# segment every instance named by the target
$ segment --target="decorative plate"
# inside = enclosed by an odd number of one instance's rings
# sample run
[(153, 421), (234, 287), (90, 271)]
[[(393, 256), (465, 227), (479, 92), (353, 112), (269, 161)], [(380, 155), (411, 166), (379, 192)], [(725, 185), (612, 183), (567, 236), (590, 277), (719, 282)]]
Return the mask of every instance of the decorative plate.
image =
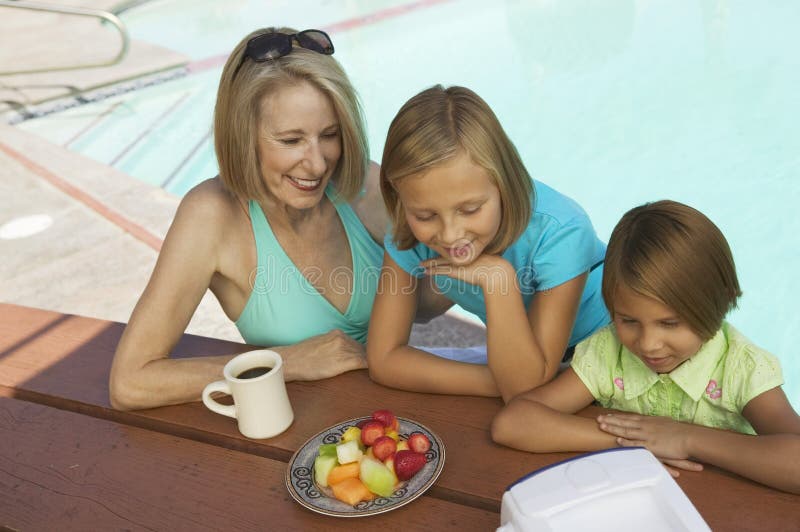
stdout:
[(314, 462), (321, 444), (338, 443), (345, 430), (363, 420), (372, 419), (368, 416), (341, 422), (322, 431), (311, 438), (302, 445), (289, 461), (285, 478), (288, 491), (297, 502), (312, 511), (327, 515), (341, 517), (361, 517), (390, 511), (409, 503), (424, 493), (436, 480), (443, 469), (445, 458), (445, 449), (442, 440), (426, 427), (408, 419), (397, 417), (400, 427), (399, 434), (405, 440), (414, 432), (420, 432), (426, 435), (431, 443), (431, 447), (426, 453), (427, 464), (409, 480), (400, 484), (390, 497), (378, 497), (370, 501), (363, 501), (354, 506), (349, 505), (334, 498), (330, 489), (317, 486), (314, 477)]

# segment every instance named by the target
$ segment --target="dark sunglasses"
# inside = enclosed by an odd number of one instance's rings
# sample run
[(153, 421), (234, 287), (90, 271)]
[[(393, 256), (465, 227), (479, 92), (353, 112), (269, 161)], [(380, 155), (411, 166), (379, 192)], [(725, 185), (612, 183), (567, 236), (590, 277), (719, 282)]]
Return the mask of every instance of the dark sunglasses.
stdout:
[(322, 30), (309, 29), (294, 34), (270, 33), (259, 35), (249, 40), (244, 53), (233, 75), (234, 80), (245, 59), (249, 58), (256, 62), (263, 62), (276, 59), (289, 54), (292, 50), (294, 40), (303, 48), (325, 55), (332, 55), (335, 51), (330, 37)]

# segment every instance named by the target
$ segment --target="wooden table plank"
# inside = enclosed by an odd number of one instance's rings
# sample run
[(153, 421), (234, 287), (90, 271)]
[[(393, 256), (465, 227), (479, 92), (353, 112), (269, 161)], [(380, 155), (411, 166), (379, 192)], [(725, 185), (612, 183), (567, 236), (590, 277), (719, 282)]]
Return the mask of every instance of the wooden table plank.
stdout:
[(424, 529), (489, 530), (499, 525), (499, 516), (493, 513), (457, 505), (425, 496), (397, 510), (369, 517), (345, 519), (319, 515), (303, 508), (292, 500), (283, 485), (286, 464), (281, 462), (18, 400), (0, 396), (0, 525), (19, 530), (294, 530), (405, 530)]
[[(575, 454), (568, 453), (536, 455), (507, 449), (491, 442), (488, 432), (490, 421), (501, 405), (499, 400), (411, 393), (385, 388), (370, 381), (366, 371), (357, 371), (322, 381), (290, 383), (288, 390), (297, 419), (287, 432), (269, 440), (250, 440), (237, 433), (234, 420), (212, 413), (199, 403), (127, 413), (110, 410), (107, 397), (107, 378), (113, 352), (122, 329), (122, 325), (9, 305), (0, 305), (0, 384), (12, 388), (18, 397), (61, 407), (284, 461), (309, 437), (326, 427), (347, 419), (366, 415), (377, 408), (389, 408), (399, 415), (425, 424), (443, 439), (447, 450), (446, 467), (430, 494), (442, 499), (498, 512), (502, 493), (511, 482), (528, 472)], [(767, 488), (709, 466), (701, 473), (684, 472), (677, 481), (713, 528), (746, 530), (793, 529), (800, 523), (800, 497)], [(240, 352), (248, 346), (186, 335), (175, 350), (176, 356)]]

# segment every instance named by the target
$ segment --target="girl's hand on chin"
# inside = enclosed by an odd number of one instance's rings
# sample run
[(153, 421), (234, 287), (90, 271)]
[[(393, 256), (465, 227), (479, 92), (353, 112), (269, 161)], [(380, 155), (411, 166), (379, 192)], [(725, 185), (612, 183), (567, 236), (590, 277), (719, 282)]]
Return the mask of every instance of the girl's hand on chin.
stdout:
[(462, 265), (452, 262), (449, 258), (441, 257), (422, 261), (420, 265), (428, 276), (442, 275), (481, 287), (484, 291), (499, 290), (506, 292), (518, 284), (515, 270), (509, 262), (500, 256), (482, 254), (470, 263)]

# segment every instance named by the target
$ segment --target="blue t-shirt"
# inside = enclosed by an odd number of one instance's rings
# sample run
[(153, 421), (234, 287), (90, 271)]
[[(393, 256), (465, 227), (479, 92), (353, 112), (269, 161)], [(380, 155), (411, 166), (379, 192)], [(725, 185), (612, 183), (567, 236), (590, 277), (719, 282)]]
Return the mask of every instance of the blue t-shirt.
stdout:
[[(605, 253), (605, 245), (597, 236), (587, 214), (576, 202), (536, 180), (532, 199), (533, 213), (525, 232), (501, 254), (516, 270), (525, 308), (529, 308), (534, 293), (554, 288), (583, 273), (590, 272), (581, 300), (575, 324), (569, 340), (569, 346), (573, 346), (607, 324), (610, 319), (601, 295), (602, 263)], [(486, 309), (484, 296), (480, 287), (445, 276), (433, 276), (437, 288), (450, 299), (486, 322)], [(440, 256), (421, 242), (409, 250), (399, 251), (388, 233), (384, 242), (385, 250), (402, 269), (419, 279), (425, 276), (419, 262)]]

